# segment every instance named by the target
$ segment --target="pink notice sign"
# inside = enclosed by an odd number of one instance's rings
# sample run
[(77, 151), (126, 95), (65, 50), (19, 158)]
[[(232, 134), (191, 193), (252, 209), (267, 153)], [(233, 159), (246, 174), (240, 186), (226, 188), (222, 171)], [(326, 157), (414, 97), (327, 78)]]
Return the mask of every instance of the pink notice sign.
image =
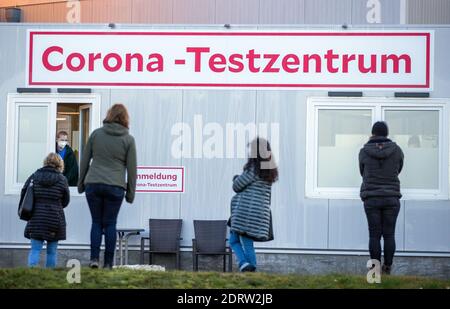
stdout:
[(136, 192), (141, 193), (184, 193), (184, 167), (153, 166), (138, 166), (137, 171), (137, 179)]

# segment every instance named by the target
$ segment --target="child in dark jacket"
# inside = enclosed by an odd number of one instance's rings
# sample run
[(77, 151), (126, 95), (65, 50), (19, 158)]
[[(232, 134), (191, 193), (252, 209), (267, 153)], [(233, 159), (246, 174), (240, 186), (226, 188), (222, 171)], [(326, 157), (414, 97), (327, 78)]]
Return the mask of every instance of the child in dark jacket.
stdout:
[(58, 154), (54, 153), (50, 153), (44, 160), (44, 166), (38, 170), (28, 178), (22, 189), (21, 194), (20, 204), (22, 201), (29, 183), (33, 180), (34, 188), (34, 202), (32, 215), (26, 226), (24, 233), (25, 237), (31, 240), (31, 248), (28, 259), (28, 265), (31, 267), (38, 265), (42, 248), (45, 240), (47, 247), (47, 254), (46, 267), (52, 268), (56, 266), (57, 262), (57, 249), (58, 241), (66, 239), (66, 222), (63, 209), (69, 204), (70, 198), (70, 193), (67, 180), (63, 175), (64, 163)]

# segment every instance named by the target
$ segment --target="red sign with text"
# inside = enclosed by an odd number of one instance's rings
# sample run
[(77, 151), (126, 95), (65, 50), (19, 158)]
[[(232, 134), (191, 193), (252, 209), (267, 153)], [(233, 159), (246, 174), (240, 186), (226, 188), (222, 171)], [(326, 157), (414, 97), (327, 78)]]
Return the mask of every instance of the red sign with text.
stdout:
[(183, 193), (185, 188), (184, 183), (184, 167), (177, 167), (155, 166), (139, 166), (137, 169), (137, 175), (136, 192), (145, 193)]
[(29, 30), (27, 49), (27, 84), (34, 87), (65, 86), (114, 88), (224, 88), (300, 89), (305, 88), (350, 89), (431, 89), (433, 72), (433, 31), (279, 31), (118, 31), (85, 31)]

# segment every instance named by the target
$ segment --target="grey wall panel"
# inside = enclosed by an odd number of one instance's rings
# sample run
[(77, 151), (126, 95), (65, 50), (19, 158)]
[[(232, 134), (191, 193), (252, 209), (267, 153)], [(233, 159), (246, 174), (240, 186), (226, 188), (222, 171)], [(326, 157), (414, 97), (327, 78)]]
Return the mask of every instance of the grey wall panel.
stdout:
[[(367, 250), (369, 238), (367, 218), (366, 217), (363, 204), (360, 200), (330, 200), (329, 211), (329, 249), (341, 249), (346, 250), (350, 249)], [(404, 250), (404, 240), (405, 236), (404, 231), (405, 223), (405, 216), (404, 203), (402, 202), (401, 207), (396, 224), (396, 231), (395, 235), (397, 248), (397, 251)]]
[(5, 243), (28, 243), (29, 241), (24, 236), (24, 230), (26, 223), (25, 221), (19, 220), (17, 213), (18, 201), (18, 196), (3, 196), (0, 205), (1, 209), (0, 228), (0, 242)]
[(407, 18), (407, 22), (410, 24), (450, 24), (450, 1), (446, 0), (408, 0), (407, 5), (407, 9), (408, 13)]
[[(329, 233), (329, 226), (328, 222), (329, 206), (328, 200), (318, 199), (304, 199), (300, 206), (301, 215), (297, 223), (295, 218), (290, 217), (292, 209), (287, 204), (285, 214), (285, 220), (289, 220), (289, 223), (285, 226), (291, 226), (292, 230), (292, 224), (297, 225), (299, 230), (294, 243), (288, 244), (288, 248), (314, 249), (328, 249), (328, 245), (329, 241), (328, 237)], [(290, 238), (288, 236), (289, 231), (286, 229), (284, 237)]]
[(305, 23), (305, 0), (261, 0), (260, 5), (259, 14), (260, 12), (259, 23), (262, 24), (301, 24)]
[[(233, 195), (232, 186), (232, 179), (235, 174), (241, 174), (245, 158), (183, 158), (182, 162), (186, 169), (186, 192), (182, 195), (181, 216), (184, 221), (183, 226), (183, 245), (190, 245), (193, 234), (193, 219), (228, 219), (230, 214), (230, 201)], [(233, 123), (240, 122), (244, 124), (255, 122), (255, 111), (256, 91), (222, 91), (218, 90), (198, 91), (184, 91), (183, 98), (183, 122), (189, 124), (192, 132), (194, 128), (194, 118), (197, 114), (202, 117), (203, 127), (208, 123), (217, 123), (224, 129), (227, 123)], [(204, 143), (212, 135), (203, 137)], [(194, 146), (194, 140), (190, 145)]]
[[(380, 6), (380, 14), (381, 24), (400, 24), (400, 0), (379, 0)], [(372, 5), (369, 9), (367, 6), (368, 0), (352, 0), (352, 24), (368, 24), (371, 19), (367, 18), (368, 13), (372, 11)]]
[(449, 72), (450, 64), (450, 59), (448, 51), (450, 47), (450, 28), (445, 28), (438, 31), (434, 31), (435, 39), (434, 54), (435, 64), (433, 68), (435, 73), (432, 75), (434, 78), (434, 85), (432, 95), (435, 97), (449, 97), (448, 90), (448, 85), (450, 85), (450, 76)]
[[(302, 92), (294, 91), (279, 92), (275, 91), (259, 91), (257, 99), (257, 125), (266, 124), (269, 128), (272, 123), (279, 124), (279, 151), (274, 153), (279, 169), (279, 181), (274, 184), (272, 190), (272, 206), (275, 240), (266, 245), (287, 248), (315, 248), (326, 249), (327, 245), (328, 225), (328, 202), (324, 200), (316, 200), (304, 199), (305, 151), (305, 136), (306, 110), (305, 97)], [(269, 140), (274, 148), (276, 144), (273, 135)]]
[(92, 222), (88, 205), (85, 196), (71, 196), (71, 200), (69, 205), (64, 209), (67, 225), (66, 229), (67, 239), (61, 243), (63, 244), (90, 244), (90, 234), (91, 222)]
[[(6, 45), (0, 45), (0, 80), (0, 138), (2, 141), (2, 146), (0, 152), (0, 170), (5, 171), (5, 164), (14, 164), (10, 162), (5, 162), (5, 155), (6, 151), (5, 147), (6, 135), (7, 94), (16, 92), (16, 88), (24, 86), (25, 78), (25, 64), (23, 60), (25, 53), (25, 41), (21, 38), (25, 38), (26, 29), (23, 27), (19, 27), (9, 24), (0, 27), (0, 41), (5, 42), (10, 42), (7, 49), (2, 47)], [(14, 195), (5, 196), (5, 174), (3, 172), (0, 177), (0, 242), (28, 242), (23, 235), (25, 222), (20, 220), (17, 215), (18, 200), (18, 196)]]
[(215, 23), (219, 23), (240, 24), (259, 24), (259, 12), (260, 0), (248, 0), (244, 1), (240, 0), (216, 0), (215, 19)]
[[(25, 50), (26, 42), (21, 38), (25, 38), (26, 30), (21, 27), (17, 27), (12, 24), (4, 24), (0, 29), (0, 39), (2, 43), (0, 46), (0, 65), (2, 69), (0, 71), (0, 90), (3, 96), (0, 99), (3, 104), (1, 104), (1, 109), (5, 108), (6, 113), (6, 94), (11, 91), (15, 91), (18, 85), (23, 85), (25, 81), (25, 64), (23, 60), (25, 56)], [(1, 113), (2, 120), (6, 121), (5, 113)], [(1, 136), (4, 136), (5, 132), (1, 132)], [(3, 44), (6, 42), (10, 42), (7, 44)]]
[(363, 206), (361, 201), (357, 200), (329, 200), (329, 249), (341, 249), (345, 250), (350, 249), (366, 250), (368, 242), (368, 228)]
[(351, 22), (351, 0), (305, 0), (305, 24), (341, 24), (345, 23), (350, 24)]
[(173, 17), (173, 0), (133, 0), (132, 5), (132, 22), (135, 23), (158, 23), (156, 24), (172, 23)]
[(101, 103), (101, 119), (103, 120), (107, 113), (107, 111), (110, 107), (112, 105), (111, 100), (111, 90), (107, 89), (95, 89), (94, 92), (95, 93), (100, 95)]
[(212, 24), (216, 23), (215, 20), (215, 1), (205, 0), (176, 0), (173, 5), (173, 24)]
[(450, 252), (450, 201), (406, 201), (405, 210), (405, 249), (409, 251), (437, 251)]

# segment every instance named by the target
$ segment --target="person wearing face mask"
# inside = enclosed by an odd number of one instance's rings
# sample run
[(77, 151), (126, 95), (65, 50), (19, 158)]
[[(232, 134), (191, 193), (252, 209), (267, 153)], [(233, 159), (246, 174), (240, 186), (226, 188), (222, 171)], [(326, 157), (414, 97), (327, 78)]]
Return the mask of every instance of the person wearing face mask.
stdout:
[(68, 144), (68, 135), (66, 131), (61, 131), (57, 133), (56, 147), (56, 151), (64, 161), (64, 169), (63, 174), (66, 178), (68, 182), (69, 186), (77, 186), (78, 180), (78, 164), (74, 153), (72, 149)]

